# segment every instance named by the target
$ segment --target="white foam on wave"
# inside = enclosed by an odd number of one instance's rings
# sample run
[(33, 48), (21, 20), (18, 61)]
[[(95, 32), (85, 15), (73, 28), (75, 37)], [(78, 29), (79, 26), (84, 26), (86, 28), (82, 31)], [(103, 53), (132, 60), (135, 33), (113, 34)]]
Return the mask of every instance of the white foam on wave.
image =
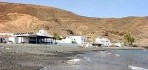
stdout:
[(113, 53), (106, 53), (110, 55), (111, 54)]
[(121, 56), (118, 54), (114, 54), (119, 57)]
[(68, 60), (67, 63), (75, 63), (80, 61), (80, 59), (70, 59), (72, 60)]
[(146, 51), (148, 50), (143, 50)]
[(130, 69), (135, 70), (148, 70), (148, 69), (140, 67), (134, 66), (128, 66)]
[(120, 55), (119, 54), (115, 54), (110, 52), (104, 51), (99, 52), (102, 54), (112, 55), (116, 55), (114, 56), (120, 57)]
[(113, 53), (106, 51), (101, 51), (101, 55), (102, 54), (112, 55)]
[(100, 53), (107, 53), (104, 51), (100, 51)]
[(85, 60), (90, 61), (90, 58), (86, 57), (84, 57)]

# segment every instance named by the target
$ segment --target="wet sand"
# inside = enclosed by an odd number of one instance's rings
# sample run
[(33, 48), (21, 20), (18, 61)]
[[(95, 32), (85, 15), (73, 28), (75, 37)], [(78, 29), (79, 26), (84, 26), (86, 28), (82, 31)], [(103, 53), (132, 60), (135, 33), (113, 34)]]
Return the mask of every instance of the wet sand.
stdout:
[(54, 65), (62, 63), (64, 63), (68, 60), (70, 60), (70, 59), (78, 54), (83, 54), (84, 51), (104, 50), (108, 50), (125, 49), (143, 49), (141, 48), (128, 48), (130, 47), (126, 48), (86, 48), (74, 47), (66, 46), (50, 45), (43, 45), (27, 44), (0, 44), (0, 70), (38, 70), (49, 65)]

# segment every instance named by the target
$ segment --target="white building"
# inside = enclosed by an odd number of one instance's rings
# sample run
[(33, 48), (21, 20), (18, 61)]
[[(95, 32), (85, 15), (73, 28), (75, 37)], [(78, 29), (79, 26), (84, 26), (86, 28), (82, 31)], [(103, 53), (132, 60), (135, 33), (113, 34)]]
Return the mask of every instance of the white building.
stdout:
[(107, 47), (111, 46), (111, 41), (109, 39), (105, 38), (98, 37), (97, 36), (96, 41), (95, 43), (100, 44), (102, 45), (100, 46)]
[(117, 47), (121, 47), (125, 44), (122, 42), (117, 42), (112, 44), (114, 45), (113, 46)]
[(9, 38), (10, 37), (14, 34), (13, 33), (9, 33), (3, 32), (1, 33), (0, 34), (0, 43), (7, 43)]
[(56, 39), (55, 41), (55, 37), (54, 39), (53, 36), (48, 34), (48, 32), (46, 30), (42, 29), (37, 32), (28, 32), (22, 33), (24, 32), (17, 33), (13, 33), (13, 34), (10, 38), (9, 36), (9, 40), (8, 38), (9, 42), (16, 43), (29, 43), (38, 44), (43, 44), (44, 43), (49, 44), (47, 43), (51, 44), (55, 43)]
[(81, 45), (86, 43), (87, 37), (83, 36), (70, 36), (66, 37), (65, 39), (63, 39), (57, 43), (68, 43), (71, 44), (69, 43), (73, 44), (77, 44)]

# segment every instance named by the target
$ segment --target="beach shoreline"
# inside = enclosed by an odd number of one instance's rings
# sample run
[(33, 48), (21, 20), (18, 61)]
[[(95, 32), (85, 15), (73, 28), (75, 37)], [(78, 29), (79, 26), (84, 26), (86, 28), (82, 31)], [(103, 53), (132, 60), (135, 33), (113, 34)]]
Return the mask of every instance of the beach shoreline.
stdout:
[[(127, 46), (123, 47), (84, 47), (74, 46), (76, 47), (72, 46), (74, 47), (68, 46), (55, 45), (51, 45), (39, 44), (0, 44), (0, 47), (4, 47), (3, 51), (6, 52), (11, 52), (12, 51), (13, 52), (15, 50), (26, 49), (34, 51), (32, 49), (40, 50), (44, 51), (42, 50), (52, 51), (63, 52), (78, 51), (85, 51), (98, 50), (98, 51), (101, 50), (99, 51), (104, 50), (143, 50), (147, 48), (137, 47), (125, 47)], [(24, 51), (22, 50), (21, 50), (22, 52)]]
[(9, 70), (7, 69), (12, 70), (38, 70), (42, 68), (51, 64), (59, 64), (64, 62), (70, 59), (76, 55), (79, 54), (83, 54), (83, 52), (96, 51), (113, 50), (142, 50), (145, 48), (131, 47), (121, 47), (123, 48), (115, 47), (106, 47), (102, 48), (97, 47), (97, 48), (94, 47), (90, 48), (92, 47), (86, 48), (82, 48), (78, 46), (76, 47), (65, 46), (53, 45), (47, 45), (31, 44), (0, 44), (0, 49), (1, 47), (0, 51), (1, 55), (0, 53), (0, 70)]

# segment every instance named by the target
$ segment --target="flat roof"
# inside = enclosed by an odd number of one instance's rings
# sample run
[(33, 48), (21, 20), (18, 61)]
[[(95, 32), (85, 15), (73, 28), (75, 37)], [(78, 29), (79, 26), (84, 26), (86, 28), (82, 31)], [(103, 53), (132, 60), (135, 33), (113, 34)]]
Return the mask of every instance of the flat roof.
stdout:
[(28, 36), (24, 35), (20, 35), (15, 37), (43, 37), (50, 38), (54, 38), (50, 36), (46, 36), (34, 35), (30, 35)]

